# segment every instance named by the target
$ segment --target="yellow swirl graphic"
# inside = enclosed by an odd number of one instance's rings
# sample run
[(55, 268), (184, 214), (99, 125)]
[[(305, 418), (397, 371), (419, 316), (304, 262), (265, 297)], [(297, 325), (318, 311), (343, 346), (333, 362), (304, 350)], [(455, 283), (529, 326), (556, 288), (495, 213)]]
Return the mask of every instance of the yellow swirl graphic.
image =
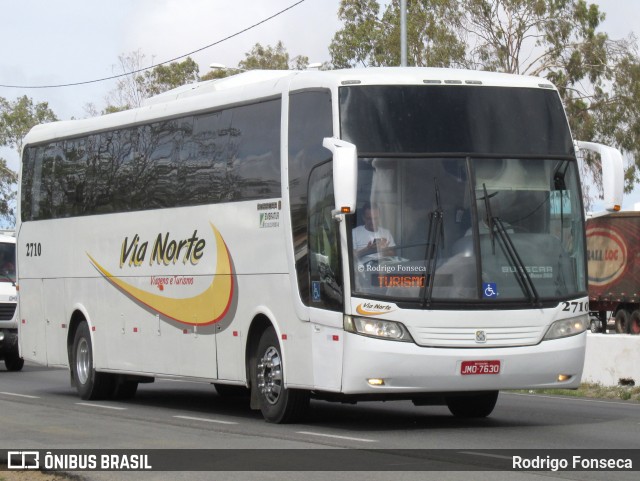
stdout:
[(226, 245), (218, 230), (210, 223), (215, 236), (217, 257), (215, 274), (211, 283), (205, 291), (193, 297), (180, 299), (169, 298), (140, 289), (113, 275), (96, 261), (91, 255), (87, 254), (95, 268), (112, 284), (151, 309), (162, 315), (184, 324), (195, 325), (206, 325), (215, 323), (221, 320), (227, 312), (230, 306), (233, 294), (233, 276), (230, 256)]

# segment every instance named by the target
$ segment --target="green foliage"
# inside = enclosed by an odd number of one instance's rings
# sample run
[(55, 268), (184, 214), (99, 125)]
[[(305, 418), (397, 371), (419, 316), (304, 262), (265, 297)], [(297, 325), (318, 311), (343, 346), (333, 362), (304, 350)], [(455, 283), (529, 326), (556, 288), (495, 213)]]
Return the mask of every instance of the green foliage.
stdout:
[(631, 385), (627, 386), (617, 385), (619, 386), (604, 386), (600, 384), (588, 383), (582, 383), (579, 388), (575, 390), (559, 389), (519, 390), (515, 392), (526, 394), (540, 394), (559, 395), (575, 397), (595, 398), (602, 399), (619, 399), (629, 401), (640, 402), (640, 387)]
[(264, 47), (259, 43), (255, 44), (251, 51), (245, 53), (245, 60), (239, 62), (238, 67), (245, 70), (263, 69), (278, 70), (288, 70), (289, 66), (289, 55), (280, 40), (275, 47), (268, 46)]
[[(276, 70), (303, 69), (309, 64), (308, 57), (298, 56), (291, 59), (282, 42), (278, 42), (275, 47), (262, 45), (258, 43), (245, 55), (245, 59), (239, 62), (238, 68), (219, 68), (211, 70), (200, 78), (198, 64), (188, 56), (183, 62), (174, 62), (167, 65), (161, 65), (139, 73), (135, 73), (142, 69), (146, 56), (139, 50), (119, 57), (119, 70), (123, 73), (131, 73), (118, 80), (116, 88), (107, 97), (107, 106), (99, 113), (106, 114), (116, 112), (132, 108), (139, 107), (144, 99), (167, 91), (185, 84), (201, 81), (220, 79), (237, 73), (243, 70), (262, 69)], [(90, 116), (98, 115), (97, 109), (91, 104), (84, 108)]]
[[(12, 148), (21, 154), (23, 143), (23, 139), (32, 127), (38, 124), (57, 120), (56, 116), (46, 102), (34, 103), (30, 97), (23, 96), (12, 102), (0, 97), (0, 145)], [(12, 225), (15, 225), (15, 187), (17, 183), (17, 174), (8, 167), (5, 159), (0, 158), (0, 218)]]
[(344, 27), (336, 33), (329, 47), (333, 65), (338, 68), (346, 68), (360, 66), (379, 66), (375, 54), (385, 48), (382, 44), (384, 35), (379, 17), (380, 6), (376, 0), (341, 0), (338, 12), (338, 18), (344, 22)]
[(309, 63), (308, 57), (302, 55), (291, 58), (288, 53), (282, 42), (280, 40), (275, 47), (269, 46), (263, 46), (259, 43), (256, 43), (249, 52), (245, 53), (245, 59), (240, 61), (237, 68), (216, 68), (201, 77), (201, 81), (218, 79), (223, 78), (240, 73), (247, 70), (301, 70), (306, 69)]
[(196, 62), (188, 56), (183, 62), (173, 62), (167, 65), (160, 65), (137, 76), (135, 81), (140, 85), (140, 89), (144, 91), (150, 96), (156, 95), (167, 91), (185, 84), (197, 82), (199, 79), (199, 68)]
[[(380, 16), (380, 6), (376, 0), (342, 0), (337, 16), (345, 23), (343, 29), (337, 32), (329, 48), (334, 66), (338, 68), (346, 68), (360, 66), (391, 66), (400, 64), (400, 15), (399, 0), (393, 0)], [(464, 61), (465, 47), (457, 32), (460, 14), (456, 10), (457, 0), (433, 0), (415, 1), (407, 0), (407, 25), (408, 65), (413, 66), (449, 67), (462, 66)]]
[(291, 59), (286, 49), (280, 40), (275, 47), (269, 46), (263, 46), (257, 42), (252, 49), (245, 54), (245, 59), (239, 62), (238, 68), (242, 70), (287, 70), (291, 69), (300, 70), (306, 68), (309, 62), (307, 57), (303, 56), (298, 56)]
[[(173, 62), (167, 65), (160, 65), (140, 73), (136, 73), (143, 68), (146, 56), (139, 50), (129, 54), (120, 56), (118, 69), (121, 73), (128, 74), (119, 79), (115, 89), (110, 92), (106, 99), (107, 105), (101, 113), (106, 114), (139, 107), (144, 99), (167, 91), (185, 84), (199, 81), (199, 68), (196, 62), (188, 56), (183, 62)], [(96, 114), (94, 107), (90, 106), (90, 114)]]
[(48, 102), (41, 102), (34, 105), (33, 100), (27, 96), (23, 96), (12, 102), (0, 97), (0, 145), (15, 148), (19, 153), (22, 148), (22, 140), (32, 127), (38, 124), (58, 120), (54, 113), (48, 106)]
[(224, 78), (238, 73), (238, 69), (216, 68), (211, 70), (202, 76), (201, 76), (200, 80), (203, 81), (214, 80)]

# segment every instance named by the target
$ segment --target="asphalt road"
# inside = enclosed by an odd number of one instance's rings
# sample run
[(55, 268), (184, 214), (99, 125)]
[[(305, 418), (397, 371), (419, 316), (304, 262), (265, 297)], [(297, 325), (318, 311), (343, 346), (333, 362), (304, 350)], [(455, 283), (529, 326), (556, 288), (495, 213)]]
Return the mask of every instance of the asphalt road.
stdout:
[[(501, 393), (496, 409), (488, 419), (468, 421), (454, 418), (445, 407), (416, 407), (410, 402), (376, 402), (345, 405), (313, 401), (310, 415), (303, 424), (275, 425), (264, 422), (259, 412), (251, 411), (246, 400), (221, 398), (209, 384), (164, 380), (141, 385), (135, 398), (128, 402), (105, 401), (81, 401), (69, 384), (67, 371), (28, 365), (19, 373), (0, 371), (0, 451), (26, 449), (58, 450), (65, 449), (152, 449), (228, 449), (236, 466), (251, 466), (264, 461), (252, 449), (273, 449), (269, 456), (287, 456), (291, 449), (304, 449), (305, 455), (326, 460), (328, 471), (303, 472), (293, 471), (160, 472), (137, 473), (95, 472), (78, 474), (92, 480), (141, 479), (303, 479), (307, 481), (330, 479), (360, 480), (453, 479), (495, 480), (546, 479), (638, 479), (638, 472), (619, 471), (539, 472), (532, 473), (483, 471), (502, 455), (484, 450), (534, 450), (561, 449), (579, 455), (586, 449), (640, 449), (640, 404), (635, 403), (509, 393)], [(340, 472), (349, 465), (325, 450), (334, 448), (364, 450), (348, 452), (352, 459), (384, 449), (405, 450), (431, 450), (421, 453), (445, 471), (408, 471), (406, 465), (396, 472), (380, 470), (374, 462), (369, 472)], [(412, 463), (412, 454), (394, 451), (401, 454), (400, 463)], [(441, 458), (441, 449), (453, 450)]]

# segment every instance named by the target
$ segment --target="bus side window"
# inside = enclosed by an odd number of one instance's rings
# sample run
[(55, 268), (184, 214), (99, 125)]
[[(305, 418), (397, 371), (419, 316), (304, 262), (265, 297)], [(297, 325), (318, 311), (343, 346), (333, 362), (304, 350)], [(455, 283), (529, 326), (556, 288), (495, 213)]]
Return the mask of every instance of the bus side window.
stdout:
[(312, 172), (309, 181), (309, 203), (308, 211), (309, 233), (310, 271), (311, 290), (310, 297), (312, 306), (334, 310), (341, 311), (343, 307), (343, 298), (338, 230), (338, 224), (333, 218), (334, 198), (332, 174), (332, 161), (317, 166)]

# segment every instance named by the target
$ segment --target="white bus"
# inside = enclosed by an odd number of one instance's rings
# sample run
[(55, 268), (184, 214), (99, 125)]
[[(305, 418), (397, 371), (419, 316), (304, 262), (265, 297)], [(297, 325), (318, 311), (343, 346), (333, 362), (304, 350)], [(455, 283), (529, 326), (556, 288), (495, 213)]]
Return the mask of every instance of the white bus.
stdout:
[(0, 360), (4, 360), (5, 368), (9, 371), (20, 371), (24, 365), (24, 361), (19, 355), (17, 335), (16, 309), (17, 305), (16, 278), (16, 240), (13, 231), (0, 231)]
[(577, 387), (582, 373), (588, 309), (583, 208), (575, 148), (557, 90), (544, 79), (479, 72), (413, 68), (335, 70), (253, 72), (176, 89), (149, 100), (142, 108), (91, 119), (59, 122), (35, 127), (25, 139), (22, 161), (18, 233), (19, 341), (24, 360), (67, 368), (81, 399), (127, 398), (135, 394), (138, 383), (166, 376), (214, 383), (220, 395), (246, 394), (269, 422), (293, 422), (305, 412), (310, 398), (346, 402), (410, 398), (416, 405), (443, 403), (458, 417), (485, 417), (492, 412), (500, 389)]

